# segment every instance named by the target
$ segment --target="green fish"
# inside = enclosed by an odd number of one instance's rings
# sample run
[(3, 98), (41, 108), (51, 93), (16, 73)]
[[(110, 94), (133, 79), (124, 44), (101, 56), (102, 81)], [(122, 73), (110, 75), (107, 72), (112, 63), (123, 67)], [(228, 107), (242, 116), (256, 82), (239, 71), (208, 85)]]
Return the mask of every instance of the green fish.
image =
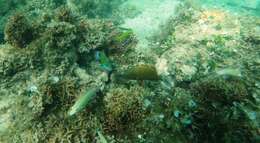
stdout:
[(216, 74), (220, 76), (228, 76), (237, 77), (241, 77), (242, 75), (240, 69), (234, 68), (223, 68), (225, 69), (216, 70)]
[(130, 39), (131, 41), (133, 34), (134, 36), (134, 33), (132, 29), (120, 28), (124, 31), (123, 32), (117, 35), (114, 39), (114, 40), (116, 43), (120, 43), (124, 46), (125, 45), (129, 42)]
[(68, 116), (72, 116), (81, 111), (85, 108), (96, 95), (99, 90), (99, 88), (95, 87), (88, 89), (84, 94), (77, 99), (75, 103), (70, 109), (68, 113)]
[(101, 69), (109, 73), (111, 73), (113, 69), (112, 70), (112, 65), (110, 60), (109, 59), (106, 55), (104, 51), (96, 51), (95, 56), (96, 60), (99, 61)]
[(100, 143), (108, 143), (104, 135), (99, 131), (97, 131), (97, 132), (99, 139)]

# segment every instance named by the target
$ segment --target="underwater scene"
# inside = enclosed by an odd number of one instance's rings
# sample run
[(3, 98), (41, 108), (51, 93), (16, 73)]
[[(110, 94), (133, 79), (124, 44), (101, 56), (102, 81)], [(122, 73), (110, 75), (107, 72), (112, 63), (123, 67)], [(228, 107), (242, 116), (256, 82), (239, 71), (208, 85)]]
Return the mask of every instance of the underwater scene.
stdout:
[(0, 143), (260, 143), (260, 0), (0, 0)]

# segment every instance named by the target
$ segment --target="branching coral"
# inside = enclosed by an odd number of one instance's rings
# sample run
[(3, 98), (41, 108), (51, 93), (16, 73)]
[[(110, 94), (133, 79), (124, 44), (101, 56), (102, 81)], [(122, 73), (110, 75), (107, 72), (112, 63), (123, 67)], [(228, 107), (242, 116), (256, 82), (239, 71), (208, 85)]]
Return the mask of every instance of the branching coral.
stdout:
[[(44, 96), (44, 100), (43, 101), (46, 108), (45, 110), (47, 111), (51, 109), (51, 108), (55, 108), (61, 103), (65, 106), (70, 106), (71, 103), (72, 105), (72, 100), (78, 95), (80, 91), (79, 86), (77, 83), (77, 79), (75, 78), (63, 78), (65, 79), (60, 79), (54, 83), (49, 79), (45, 82), (42, 83), (41, 89), (40, 89)], [(52, 77), (55, 78), (60, 78), (58, 77)]]
[(143, 109), (143, 100), (147, 93), (147, 91), (146, 91), (140, 87), (131, 87), (130, 89), (124, 88), (117, 88), (109, 90), (107, 94), (104, 99), (105, 105), (105, 122), (106, 130), (111, 131), (122, 131), (122, 130), (131, 128), (131, 125), (142, 119), (143, 116), (145, 112)]
[[(19, 74), (24, 72), (26, 73), (30, 70), (32, 70), (39, 66), (38, 69), (40, 67), (41, 61), (40, 63), (40, 58), (38, 57), (39, 59), (35, 58), (37, 54), (37, 52), (29, 52), (23, 49), (18, 49), (14, 47), (10, 46), (6, 46), (3, 48), (1, 48), (0, 53), (1, 53), (0, 62), (0, 78), (2, 78), (2, 81), (12, 82), (11, 81), (10, 79), (14, 79), (17, 77), (19, 81), (21, 78)], [(25, 75), (24, 78), (26, 78)]]
[(29, 23), (28, 19), (22, 14), (15, 14), (17, 15), (13, 15), (8, 21), (5, 28), (5, 40), (13, 46), (17, 47), (22, 48), (26, 47), (27, 45), (28, 44), (33, 40), (35, 32), (31, 23)]
[(74, 47), (76, 43), (76, 28), (75, 26), (65, 22), (60, 22), (62, 23), (54, 23), (47, 28), (49, 29), (48, 32), (45, 34), (48, 34), (49, 38), (50, 46), (53, 48), (63, 48), (64, 50), (68, 48), (74, 48)]
[(72, 23), (76, 21), (76, 17), (75, 16), (69, 8), (65, 6), (62, 6), (58, 8), (55, 15), (58, 22), (59, 21), (68, 22)]
[(85, 20), (81, 21), (79, 29), (80, 30), (81, 38), (82, 42), (80, 44), (78, 49), (79, 53), (84, 53), (84, 52), (88, 53), (92, 50), (101, 49), (109, 48), (107, 47), (106, 46), (110, 43), (111, 39), (110, 40), (111, 36), (110, 34), (112, 33), (114, 27), (113, 24), (108, 21), (100, 20), (92, 20), (84, 21)]

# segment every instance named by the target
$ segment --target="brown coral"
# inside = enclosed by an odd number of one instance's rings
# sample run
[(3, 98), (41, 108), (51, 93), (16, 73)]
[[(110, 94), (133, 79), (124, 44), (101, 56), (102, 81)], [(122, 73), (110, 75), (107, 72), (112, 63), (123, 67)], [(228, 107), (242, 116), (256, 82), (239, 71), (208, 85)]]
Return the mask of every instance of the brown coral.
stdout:
[(199, 95), (200, 99), (203, 103), (207, 103), (218, 102), (225, 104), (232, 105), (233, 102), (240, 102), (244, 100), (248, 95), (248, 92), (245, 85), (241, 80), (237, 79), (231, 79), (228, 81), (225, 80), (221, 78), (207, 78), (197, 82), (193, 83), (191, 86), (193, 92)]
[(143, 99), (145, 95), (146, 91), (140, 87), (131, 87), (130, 89), (124, 88), (119, 88), (111, 89), (107, 94), (107, 95), (104, 100), (105, 100), (105, 125), (107, 130), (110, 131), (118, 131), (129, 128), (133, 123), (140, 120), (143, 116), (145, 111), (143, 109)]
[[(59, 81), (56, 82), (58, 83), (51, 83), (50, 79), (46, 82), (48, 83), (43, 83), (42, 89), (42, 93), (43, 92), (45, 96), (46, 94), (45, 100), (46, 104), (51, 104), (54, 102), (60, 102), (64, 104), (64, 105), (69, 105), (74, 98), (76, 98), (73, 96), (77, 95), (80, 90), (78, 86), (77, 85), (77, 80), (73, 78), (66, 78)], [(57, 101), (54, 101), (55, 100)]]
[(73, 25), (65, 22), (62, 22), (58, 23), (54, 23), (51, 25), (50, 26), (46, 34), (47, 34), (49, 42), (50, 42), (50, 46), (53, 48), (59, 48), (64, 50), (66, 49), (75, 47), (76, 42), (77, 38), (76, 33), (76, 27)]
[(9, 18), (9, 19), (6, 25), (4, 33), (5, 33), (5, 40), (10, 44), (15, 47), (24, 48), (33, 40), (34, 36), (34, 29), (32, 25), (31, 24), (23, 14), (18, 13)]
[(55, 14), (57, 20), (62, 22), (66, 22), (73, 23), (75, 21), (75, 17), (72, 12), (69, 8), (65, 6), (61, 6), (61, 7), (57, 9), (56, 14), (56, 16)]

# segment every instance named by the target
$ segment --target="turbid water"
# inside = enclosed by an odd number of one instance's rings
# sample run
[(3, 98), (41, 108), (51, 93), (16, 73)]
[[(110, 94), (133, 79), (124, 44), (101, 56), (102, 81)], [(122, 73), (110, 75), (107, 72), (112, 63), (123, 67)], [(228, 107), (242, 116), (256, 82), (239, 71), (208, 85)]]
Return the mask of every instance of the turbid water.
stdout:
[(143, 53), (150, 53), (149, 43), (148, 39), (152, 37), (155, 34), (160, 32), (160, 29), (161, 25), (165, 24), (170, 17), (173, 17), (177, 7), (178, 3), (177, 1), (167, 0), (162, 0), (164, 1), (158, 0), (151, 1), (147, 0), (134, 0), (125, 3), (125, 6), (132, 6), (137, 8), (135, 9), (142, 12), (134, 18), (126, 18), (122, 27), (131, 28), (134, 32), (136, 35), (139, 42), (136, 48), (137, 51)]

